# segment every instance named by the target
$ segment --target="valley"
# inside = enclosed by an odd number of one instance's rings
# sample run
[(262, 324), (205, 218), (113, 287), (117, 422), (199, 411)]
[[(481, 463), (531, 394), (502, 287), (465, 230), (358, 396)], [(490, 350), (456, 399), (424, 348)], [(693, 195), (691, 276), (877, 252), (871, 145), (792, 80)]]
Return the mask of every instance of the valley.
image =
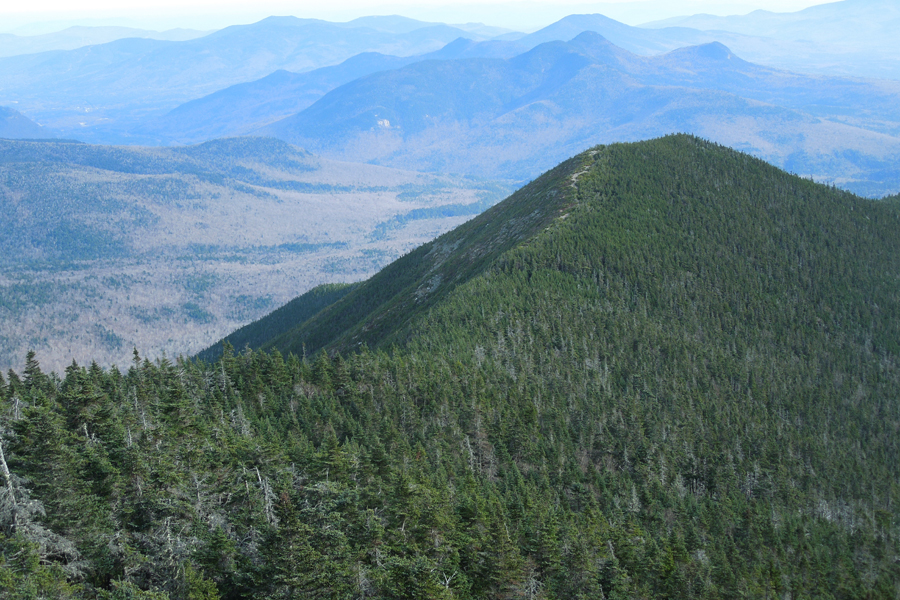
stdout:
[(0, 226), (0, 245), (6, 260), (0, 271), (0, 368), (20, 366), (27, 350), (36, 350), (47, 367), (62, 371), (72, 360), (95, 360), (104, 365), (127, 363), (133, 347), (172, 356), (199, 350), (229, 331), (273, 309), (303, 291), (325, 282), (363, 280), (397, 257), (487, 208), (507, 193), (504, 185), (326, 160), (274, 139), (240, 138), (175, 149), (100, 147), (73, 143), (0, 141), (0, 207), (8, 217)]

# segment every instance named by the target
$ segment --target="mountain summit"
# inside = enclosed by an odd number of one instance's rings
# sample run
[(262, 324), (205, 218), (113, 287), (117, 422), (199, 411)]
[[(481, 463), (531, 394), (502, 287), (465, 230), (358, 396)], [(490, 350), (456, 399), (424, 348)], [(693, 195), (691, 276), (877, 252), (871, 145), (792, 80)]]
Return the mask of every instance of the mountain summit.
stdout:
[[(409, 343), (427, 334), (437, 314), (460, 310), (453, 320), (464, 323), (481, 322), (479, 305), (502, 288), (509, 292), (505, 302), (523, 296), (555, 296), (560, 290), (536, 292), (526, 281), (556, 280), (573, 290), (599, 279), (621, 295), (614, 298), (594, 287), (582, 300), (642, 310), (661, 328), (709, 329), (705, 319), (716, 314), (714, 328), (729, 339), (739, 336), (744, 344), (762, 343), (774, 328), (813, 327), (818, 323), (857, 327), (857, 343), (897, 353), (895, 314), (900, 314), (892, 280), (900, 272), (898, 214), (889, 203), (867, 200), (787, 174), (759, 160), (689, 136), (677, 135), (646, 142), (597, 147), (566, 161), (478, 217), (400, 259), (312, 319), (272, 339), (264, 346), (298, 354), (323, 348), (344, 352), (359, 347)], [(860, 311), (869, 316), (862, 320), (852, 316)], [(565, 306), (574, 300), (558, 298)]]
[[(352, 288), (317, 290), (288, 311), (244, 329), (244, 341), (265, 330), (275, 335), (290, 311), (306, 320), (263, 344), (306, 368), (282, 401), (284, 418), (314, 435), (321, 423), (341, 419), (349, 448), (377, 430), (408, 451), (425, 474), (415, 492), (436, 503), (434, 488), (470, 489), (469, 476), (496, 493), (507, 528), (499, 539), (521, 551), (523, 571), (490, 566), (495, 588), (460, 597), (503, 597), (499, 591), (530, 582), (557, 597), (761, 597), (775, 589), (816, 598), (840, 587), (834, 598), (893, 597), (897, 578), (895, 531), (900, 448), (896, 391), (900, 382), (900, 296), (900, 212), (894, 202), (868, 200), (785, 173), (757, 159), (689, 136), (676, 135), (645, 142), (595, 147), (558, 166), (482, 215), (398, 260), (370, 280)], [(282, 355), (229, 351), (207, 378), (240, 363), (244, 381), (254, 381), (263, 428), (276, 411), (266, 374), (278, 372)], [(476, 582), (482, 572), (468, 562), (460, 571)]]

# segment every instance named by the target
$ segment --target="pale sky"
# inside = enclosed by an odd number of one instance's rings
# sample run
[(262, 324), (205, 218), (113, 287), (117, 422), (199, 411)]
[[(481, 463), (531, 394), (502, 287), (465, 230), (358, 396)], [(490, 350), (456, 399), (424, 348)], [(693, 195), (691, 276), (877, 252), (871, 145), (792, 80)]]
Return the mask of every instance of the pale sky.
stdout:
[(250, 23), (271, 15), (283, 15), (341, 21), (374, 14), (398, 14), (423, 20), (453, 23), (480, 22), (522, 31), (533, 31), (572, 13), (600, 13), (632, 25), (674, 16), (701, 13), (724, 15), (745, 14), (756, 9), (790, 13), (824, 1), (794, 0), (566, 0), (559, 2), (536, 0), (478, 2), (470, 0), (451, 2), (444, 0), (333, 0), (326, 1), (237, 0), (81, 0), (76, 3), (64, 0), (0, 0), (0, 31), (23, 35), (50, 32), (74, 24), (121, 25), (151, 29), (182, 27), (198, 29), (214, 29), (233, 24)]

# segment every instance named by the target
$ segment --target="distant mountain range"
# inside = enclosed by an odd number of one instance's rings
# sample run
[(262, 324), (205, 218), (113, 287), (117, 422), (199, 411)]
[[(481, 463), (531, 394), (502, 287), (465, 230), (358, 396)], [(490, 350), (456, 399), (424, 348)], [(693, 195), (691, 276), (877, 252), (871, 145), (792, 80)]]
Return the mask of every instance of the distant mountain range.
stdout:
[(781, 13), (759, 10), (740, 16), (723, 17), (704, 14), (674, 18), (646, 24), (641, 27), (666, 31), (675, 28), (683, 30), (700, 30), (712, 35), (748, 59), (786, 69), (832, 74), (841, 73), (854, 76), (900, 78), (900, 48), (895, 33), (900, 30), (900, 5), (894, 0), (843, 0), (810, 7), (797, 12)]
[[(366, 51), (404, 57), (433, 53), (461, 37), (484, 43), (469, 49), (468, 56), (510, 58), (549, 41), (568, 41), (586, 31), (596, 32), (621, 48), (640, 55), (654, 55), (693, 45), (720, 42), (748, 61), (799, 71), (859, 76), (900, 78), (900, 52), (887, 34), (863, 36), (832, 26), (829, 39), (800, 36), (796, 39), (767, 37), (768, 28), (738, 23), (731, 30), (709, 30), (682, 26), (632, 27), (600, 15), (572, 15), (529, 35), (479, 25), (450, 26), (394, 16), (367, 17), (344, 23), (274, 16), (253, 24), (230, 27), (196, 39), (172, 41), (199, 33), (178, 31), (157, 34), (140, 30), (128, 31), (129, 37), (97, 45), (0, 58), (0, 106), (13, 103), (31, 118), (64, 132), (66, 136), (98, 143), (155, 143), (152, 133), (142, 137), (137, 130), (181, 104), (235, 85), (254, 81), (284, 69), (297, 74), (336, 64)], [(83, 41), (126, 34), (113, 28), (75, 28), (49, 36)], [(821, 30), (822, 18), (803, 17), (826, 9), (777, 16), (790, 20), (794, 31)], [(826, 5), (833, 21), (853, 23), (859, 0)], [(44, 35), (6, 40), (20, 53), (39, 47)], [(877, 31), (893, 31), (897, 9), (886, 3)], [(697, 27), (717, 24), (699, 19)], [(869, 20), (875, 12), (873, 8), (864, 13)], [(874, 7), (882, 0), (867, 0)]]
[[(559, 161), (594, 143), (642, 139), (676, 131), (693, 133), (752, 153), (786, 169), (874, 196), (900, 190), (900, 176), (894, 168), (900, 149), (900, 82), (784, 72), (770, 66), (787, 60), (802, 70), (873, 74), (860, 57), (819, 65), (823, 56), (843, 55), (861, 36), (826, 27), (831, 22), (873, 19), (882, 0), (849, 0), (800, 12), (719, 19), (699, 17), (635, 28), (600, 15), (572, 15), (529, 35), (478, 25), (452, 26), (398, 17), (365, 17), (344, 24), (282, 16), (224, 29), (188, 42), (130, 38), (97, 45), (0, 59), (0, 100), (62, 136), (92, 143), (148, 145), (193, 144), (223, 136), (271, 135), (342, 160), (374, 162), (406, 169), (451, 172), (524, 182)], [(871, 41), (881, 69), (898, 50), (884, 38), (898, 10), (885, 3), (880, 24), (872, 26)], [(800, 34), (812, 27), (821, 33), (808, 39)]]
[(674, 27), (711, 31), (724, 31), (751, 36), (762, 36), (775, 39), (796, 41), (803, 40), (835, 44), (846, 46), (850, 43), (885, 43), (894, 41), (900, 14), (900, 6), (892, 0), (842, 0), (813, 6), (796, 12), (775, 12), (764, 10), (757, 10), (745, 15), (719, 16), (705, 14), (677, 17), (644, 24), (643, 28), (660, 29)]
[(643, 139), (675, 131), (691, 132), (752, 153), (789, 170), (833, 182), (872, 196), (900, 190), (900, 174), (893, 168), (900, 155), (900, 83), (844, 79), (794, 74), (748, 63), (717, 43), (683, 49), (652, 57), (642, 57), (619, 48), (598, 34), (587, 32), (567, 43), (550, 41), (512, 59), (427, 60), (360, 78), (333, 90), (304, 111), (258, 130), (327, 155), (412, 169), (467, 173), (518, 180), (527, 179), (592, 143)]
[(138, 38), (173, 41), (186, 41), (206, 35), (211, 32), (186, 29), (174, 29), (161, 32), (134, 28), (113, 26), (73, 26), (57, 32), (38, 35), (24, 36), (0, 33), (0, 57), (12, 56), (59, 50), (71, 50), (87, 46), (102, 44), (125, 38)]
[(300, 73), (279, 70), (259, 80), (238, 84), (181, 105), (161, 117), (149, 120), (135, 129), (131, 134), (147, 143), (194, 143), (222, 136), (242, 135), (301, 111), (335, 88), (374, 73), (391, 70), (426, 60), (449, 60), (465, 58), (509, 58), (528, 48), (528, 44), (505, 41), (476, 41), (465, 38), (458, 38), (437, 51), (415, 56), (395, 56), (372, 52), (361, 53), (337, 65)]
[(46, 52), (0, 59), (0, 106), (16, 100), (30, 117), (50, 121), (53, 127), (83, 134), (96, 127), (92, 141), (113, 142), (104, 132), (115, 131), (121, 134), (155, 111), (167, 111), (180, 104), (237, 83), (258, 79), (280, 69), (300, 72), (338, 63), (362, 52), (374, 51), (396, 55), (414, 55), (436, 50), (461, 36), (483, 39), (478, 34), (441, 24), (432, 25), (394, 17), (375, 17), (348, 23), (335, 23), (290, 17), (272, 17), (251, 25), (232, 26), (197, 39), (180, 41), (128, 38), (75, 50)]
[(302, 111), (333, 89), (374, 72), (397, 68), (419, 61), (420, 57), (400, 57), (368, 52), (357, 55), (338, 65), (301, 73), (279, 70), (259, 80), (235, 85), (181, 105), (163, 116), (146, 122), (134, 131), (137, 137), (158, 143), (193, 143), (219, 137), (247, 134), (280, 119)]

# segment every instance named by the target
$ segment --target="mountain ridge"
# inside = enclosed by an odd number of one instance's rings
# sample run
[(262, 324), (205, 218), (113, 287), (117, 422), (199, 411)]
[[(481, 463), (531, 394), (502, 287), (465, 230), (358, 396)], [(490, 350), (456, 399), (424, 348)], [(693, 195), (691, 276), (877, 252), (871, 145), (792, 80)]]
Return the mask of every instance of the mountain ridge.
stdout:
[[(566, 228), (582, 211), (596, 212), (584, 204), (582, 185), (598, 177), (616, 179), (616, 173), (603, 167), (606, 152), (621, 156), (633, 156), (645, 147), (670, 158), (676, 152), (683, 152), (688, 158), (674, 160), (674, 164), (688, 164), (707, 155), (732, 168), (758, 173), (761, 181), (787, 189), (801, 198), (826, 197), (830, 207), (850, 203), (839, 209), (849, 215), (852, 210), (862, 211), (866, 216), (853, 216), (854, 227), (862, 227), (870, 217), (891, 222), (896, 221), (898, 214), (886, 215), (876, 208), (892, 201), (870, 201), (789, 175), (756, 159), (689, 136), (675, 135), (652, 141), (593, 148), (563, 163), (476, 218), (403, 257), (323, 310), (314, 318), (255, 347), (295, 354), (311, 354), (322, 348), (341, 353), (352, 351), (362, 345), (373, 348), (408, 343), (431, 309), (474, 278), (482, 278), (500, 262), (516, 260), (500, 258), (537, 239), (550, 239), (559, 228)], [(695, 201), (707, 211), (714, 209), (704, 203), (717, 192), (704, 189)], [(797, 210), (825, 210), (809, 207), (812, 200), (796, 199)], [(879, 344), (897, 351), (896, 344), (880, 336)], [(640, 243), (638, 238), (626, 243), (629, 247)], [(796, 214), (791, 214), (791, 223), (799, 224)], [(733, 181), (729, 188), (740, 189)], [(746, 196), (749, 191), (741, 189), (739, 193)], [(779, 236), (789, 236), (785, 229)]]
[(528, 36), (507, 34), (476, 24), (456, 26), (390, 17), (376, 17), (341, 23), (291, 17), (271, 17), (254, 24), (229, 27), (194, 40), (144, 43), (118, 41), (69, 51), (56, 51), (0, 59), (0, 77), (6, 83), (0, 93), (0, 103), (18, 102), (22, 112), (60, 131), (61, 135), (98, 143), (163, 144), (155, 135), (141, 135), (138, 129), (180, 105), (234, 85), (259, 79), (281, 69), (300, 73), (335, 64), (362, 52), (407, 56), (437, 52), (462, 36), (481, 41), (459, 55), (508, 58), (555, 38), (565, 42), (586, 31), (595, 31), (630, 51), (647, 57), (689, 45), (720, 42), (750, 61), (801, 72), (860, 77), (900, 78), (900, 57), (889, 43), (874, 60), (862, 49), (848, 51), (837, 46), (676, 27), (653, 29), (628, 26), (600, 15), (571, 15)]
[(71, 50), (90, 45), (95, 45), (125, 38), (146, 38), (173, 41), (184, 41), (204, 36), (211, 32), (186, 29), (174, 29), (163, 31), (154, 31), (127, 27), (105, 26), (72, 26), (57, 32), (25, 36), (9, 34), (0, 34), (0, 57), (12, 56), (58, 50)]
[(887, 176), (893, 159), (900, 154), (900, 84), (798, 75), (743, 61), (719, 43), (644, 58), (617, 47), (598, 34), (586, 32), (568, 42), (547, 42), (511, 59), (485, 58), (417, 62), (401, 68), (371, 74), (334, 89), (303, 111), (259, 130), (324, 154), (421, 170), (467, 172), (524, 181), (591, 143), (644, 139), (675, 131), (687, 131), (748, 150), (783, 167), (858, 190), (869, 195), (883, 195), (900, 187), (900, 180)]
[(361, 52), (378, 51), (388, 54), (419, 54), (439, 49), (459, 36), (478, 37), (473, 33), (443, 25), (428, 25), (403, 34), (389, 33), (368, 28), (293, 17), (271, 17), (254, 24), (231, 26), (200, 38), (184, 41), (167, 41), (132, 38), (67, 51), (57, 50), (28, 55), (0, 58), (0, 77), (4, 82), (0, 102), (18, 101), (23, 111), (70, 135), (72, 130), (80, 131), (79, 138), (105, 143), (127, 141), (129, 131), (150, 116), (163, 114), (183, 103), (232, 85), (260, 78), (280, 69), (304, 71), (338, 63)]
[[(311, 353), (323, 347), (346, 352), (363, 345), (375, 346), (386, 339), (399, 341), (414, 315), (435, 304), (454, 288), (476, 276), (497, 256), (546, 226), (564, 210), (571, 198), (553, 189), (543, 189), (544, 184), (575, 173), (582, 158), (576, 157), (548, 172), (524, 189), (513, 194), (504, 206), (499, 205), (486, 211), (453, 231), (416, 249), (380, 272), (363, 287), (356, 288), (330, 306), (325, 307), (305, 332), (289, 331), (263, 344), (262, 348), (298, 353), (305, 345)], [(401, 322), (399, 329), (391, 329), (398, 318)], [(343, 332), (339, 338), (334, 338), (335, 332)]]

